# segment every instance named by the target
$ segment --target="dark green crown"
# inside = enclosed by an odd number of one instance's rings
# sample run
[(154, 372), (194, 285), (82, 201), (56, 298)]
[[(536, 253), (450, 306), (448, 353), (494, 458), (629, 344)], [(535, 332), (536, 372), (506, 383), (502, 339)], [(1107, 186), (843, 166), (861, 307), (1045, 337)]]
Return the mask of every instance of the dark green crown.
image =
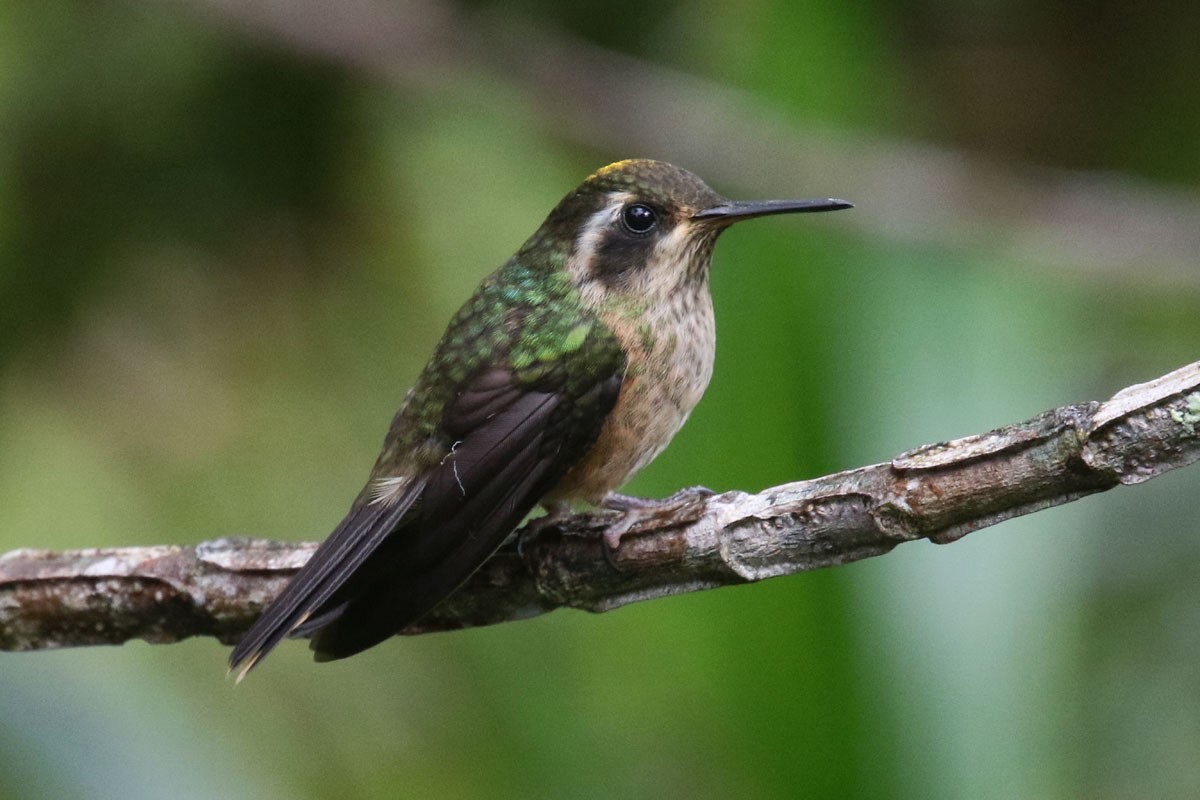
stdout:
[(630, 159), (616, 162), (602, 168), (591, 176), (576, 190), (576, 194), (585, 193), (605, 194), (612, 191), (634, 192), (640, 200), (664, 206), (680, 205), (700, 209), (715, 205), (725, 199), (716, 193), (701, 179), (689, 171), (665, 162), (643, 159)]

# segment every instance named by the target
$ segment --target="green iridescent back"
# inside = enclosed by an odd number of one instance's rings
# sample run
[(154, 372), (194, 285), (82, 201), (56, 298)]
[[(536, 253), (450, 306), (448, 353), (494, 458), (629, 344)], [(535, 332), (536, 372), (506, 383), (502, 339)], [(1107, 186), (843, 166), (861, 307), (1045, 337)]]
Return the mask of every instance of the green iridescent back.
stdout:
[(376, 473), (414, 472), (441, 459), (454, 443), (447, 441), (441, 425), (444, 410), (461, 386), (478, 370), (494, 366), (511, 366), (519, 384), (576, 398), (600, 376), (618, 375), (624, 370), (625, 358), (615, 337), (584, 305), (565, 270), (531, 266), (518, 255), (488, 277), (454, 316), (434, 353), (395, 418), (376, 467)]

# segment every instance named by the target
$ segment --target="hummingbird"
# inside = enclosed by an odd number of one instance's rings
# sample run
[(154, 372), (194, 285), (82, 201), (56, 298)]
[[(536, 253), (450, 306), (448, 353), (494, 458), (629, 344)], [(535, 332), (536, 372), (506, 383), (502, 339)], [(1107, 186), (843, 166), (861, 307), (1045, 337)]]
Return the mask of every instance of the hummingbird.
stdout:
[[(710, 382), (715, 355), (715, 324), (708, 277), (718, 235), (738, 221), (768, 215), (848, 209), (853, 204), (837, 199), (730, 201), (691, 172), (661, 161), (632, 159), (604, 166), (562, 199), (537, 230), (504, 265), (487, 277), (454, 317), (393, 420), (369, 479), (346, 516), (245, 634), (230, 655), (230, 668), (242, 677), (287, 636), (308, 636), (318, 662), (348, 657), (376, 645), (422, 617), (476, 571), (539, 503), (554, 515), (579, 502), (627, 511), (661, 502), (619, 495), (615, 490), (660, 454), (684, 423)], [(619, 534), (607, 542), (619, 547)]]

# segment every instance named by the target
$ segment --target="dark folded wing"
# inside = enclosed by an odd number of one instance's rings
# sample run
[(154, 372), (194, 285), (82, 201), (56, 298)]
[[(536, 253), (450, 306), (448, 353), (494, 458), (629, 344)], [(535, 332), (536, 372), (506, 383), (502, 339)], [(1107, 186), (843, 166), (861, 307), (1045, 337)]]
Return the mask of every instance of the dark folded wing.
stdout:
[(592, 446), (620, 391), (620, 374), (593, 377), (572, 391), (550, 379), (531, 387), (523, 386), (511, 370), (490, 369), (473, 378), (444, 412), (443, 426), (454, 438), (453, 450), (425, 475), (421, 499), (400, 530), (384, 541), (370, 560), (319, 610), (321, 626), (314, 625), (312, 645), (319, 661), (347, 657), (379, 642), (425, 614), (466, 580), (499, 546), (518, 523)]
[(319, 661), (349, 656), (376, 644), (423, 615), (470, 576), (595, 441), (620, 392), (621, 374), (610, 364), (599, 370), (547, 371), (536, 381), (524, 383), (512, 369), (490, 368), (469, 378), (444, 410), (442, 425), (451, 446), (442, 460), (408, 482), (397, 495), (384, 500), (361, 499), (231, 653), (231, 669), (243, 664), (242, 675), (286, 636), (312, 634)]

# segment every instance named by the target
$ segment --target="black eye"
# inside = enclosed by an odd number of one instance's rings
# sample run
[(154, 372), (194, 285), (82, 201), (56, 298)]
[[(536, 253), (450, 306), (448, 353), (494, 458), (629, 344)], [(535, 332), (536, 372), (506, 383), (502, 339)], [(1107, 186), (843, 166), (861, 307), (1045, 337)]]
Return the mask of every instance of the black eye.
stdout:
[(658, 216), (654, 209), (644, 204), (637, 203), (625, 206), (622, 212), (622, 220), (625, 227), (631, 232), (637, 234), (646, 234), (657, 226)]

